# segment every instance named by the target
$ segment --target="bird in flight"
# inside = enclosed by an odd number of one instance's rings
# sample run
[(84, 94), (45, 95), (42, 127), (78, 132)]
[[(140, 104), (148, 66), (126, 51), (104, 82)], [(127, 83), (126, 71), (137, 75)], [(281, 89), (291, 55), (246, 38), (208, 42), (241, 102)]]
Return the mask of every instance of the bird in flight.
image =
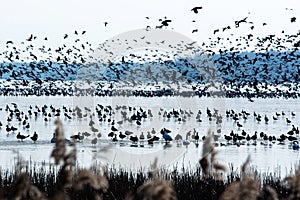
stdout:
[(168, 26), (170, 24), (167, 24), (171, 22), (171, 20), (165, 20), (161, 22), (163, 26)]
[(33, 41), (31, 40), (36, 38), (37, 37), (33, 37), (32, 33), (29, 38), (25, 40), (29, 41)]
[(217, 30), (214, 30), (214, 34), (215, 34), (220, 31), (218, 30), (220, 29), (215, 29)]
[(292, 17), (291, 19), (291, 23), (296, 22), (296, 17)]
[(198, 10), (202, 9), (202, 5), (201, 7), (195, 7), (190, 10), (193, 11), (196, 15), (198, 12)]
[(104, 26), (106, 27), (108, 23), (109, 22), (104, 22)]
[(247, 21), (246, 21), (248, 17), (245, 17), (244, 19), (237, 21), (235, 21), (236, 28), (238, 28), (241, 22), (242, 23), (247, 23)]

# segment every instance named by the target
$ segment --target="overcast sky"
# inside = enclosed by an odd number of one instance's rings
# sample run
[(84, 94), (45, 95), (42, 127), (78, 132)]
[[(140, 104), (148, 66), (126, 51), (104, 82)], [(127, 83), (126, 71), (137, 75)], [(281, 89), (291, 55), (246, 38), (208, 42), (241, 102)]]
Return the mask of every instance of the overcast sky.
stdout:
[[(100, 0), (25, 0), (12, 0), (6, 1), (2, 0), (1, 4), (0, 21), (0, 44), (3, 49), (6, 40), (12, 40), (17, 44), (27, 38), (32, 33), (37, 36), (41, 41), (46, 35), (51, 44), (62, 44), (64, 33), (73, 33), (75, 29), (81, 31), (85, 30), (88, 32), (84, 35), (84, 39), (96, 45), (122, 32), (140, 28), (144, 28), (148, 25), (152, 26), (159, 25), (158, 19), (165, 17), (172, 20), (169, 28), (190, 37), (200, 43), (211, 37), (219, 36), (223, 37), (233, 33), (237, 35), (248, 33), (263, 35), (270, 34), (279, 34), (283, 29), (288, 33), (294, 33), (300, 30), (300, 0), (294, 0), (196, 0), (110, 0), (106, 1)], [(245, 18), (248, 17), (248, 21), (253, 21), (255, 28), (252, 32), (249, 28), (251, 25), (244, 25), (237, 29), (234, 28), (234, 21)], [(230, 25), (232, 29), (223, 33), (219, 33), (214, 36), (213, 30)], [(202, 5), (203, 9), (197, 14), (191, 12), (191, 8)], [(296, 23), (290, 23), (290, 17), (297, 17)], [(198, 29), (198, 32), (192, 34), (192, 29)], [(103, 27), (106, 20), (108, 23), (107, 27)], [(261, 26), (265, 22), (268, 26)], [(193, 24), (192, 20), (197, 20)], [(146, 16), (151, 19), (145, 19)]]

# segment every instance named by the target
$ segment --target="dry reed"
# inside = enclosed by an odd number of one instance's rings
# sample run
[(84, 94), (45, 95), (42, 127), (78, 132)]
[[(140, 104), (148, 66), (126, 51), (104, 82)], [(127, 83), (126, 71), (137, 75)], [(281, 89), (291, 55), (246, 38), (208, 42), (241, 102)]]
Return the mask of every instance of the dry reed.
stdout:
[(217, 161), (216, 156), (218, 153), (219, 152), (215, 150), (213, 142), (213, 137), (211, 131), (212, 130), (209, 130), (204, 142), (202, 152), (202, 157), (199, 162), (201, 166), (205, 176), (208, 178), (212, 176), (213, 176), (217, 179), (222, 179), (222, 174), (227, 171), (225, 166), (221, 164)]
[(263, 199), (261, 198), (265, 196), (265, 193), (268, 193), (268, 199), (272, 200), (276, 200), (278, 199), (277, 194), (275, 190), (269, 186), (266, 186), (265, 190), (261, 190), (261, 180), (253, 173), (247, 170), (247, 168), (250, 162), (250, 156), (248, 156), (248, 157), (243, 165), (242, 164), (241, 171), (241, 180), (236, 181), (229, 185), (229, 186), (222, 195), (220, 199), (223, 200), (252, 200)]

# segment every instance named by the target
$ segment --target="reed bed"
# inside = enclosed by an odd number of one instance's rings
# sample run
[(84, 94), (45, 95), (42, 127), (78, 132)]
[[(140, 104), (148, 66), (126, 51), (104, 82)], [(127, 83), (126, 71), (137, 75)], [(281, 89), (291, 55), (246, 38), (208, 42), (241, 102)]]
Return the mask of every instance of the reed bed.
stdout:
[(244, 200), (265, 199), (270, 200), (283, 199), (292, 200), (300, 199), (300, 168), (296, 170), (294, 174), (284, 179), (270, 174), (269, 175), (257, 173), (257, 170), (249, 169), (249, 164), (251, 160), (250, 155), (246, 160), (239, 172), (233, 170), (233, 165), (228, 168), (219, 163), (216, 159), (217, 152), (214, 148), (211, 133), (209, 132), (203, 145), (203, 153), (202, 158), (199, 158), (199, 165), (195, 170), (181, 169), (175, 167), (171, 172), (157, 167), (157, 160), (155, 160), (148, 170), (142, 169), (136, 172), (126, 169), (111, 167), (109, 168), (98, 165), (94, 165), (89, 169), (80, 168), (76, 166), (76, 144), (72, 143), (67, 149), (65, 144), (60, 120), (56, 120), (57, 130), (57, 141), (51, 155), (55, 162), (55, 165), (50, 165), (46, 167), (42, 165), (28, 165), (19, 157), (16, 165), (14, 169), (10, 170), (5, 169), (0, 171), (0, 199), (8, 199), (21, 200), (29, 199), (36, 200), (53, 199), (57, 200), (70, 199), (89, 199), (87, 200), (110, 199), (143, 200), (152, 200), (201, 199)]
[[(235, 172), (230, 172), (222, 181), (213, 177), (206, 178), (203, 174), (200, 165), (196, 170), (192, 171), (179, 172), (179, 170), (175, 169), (165, 176), (159, 176), (165, 180), (172, 182), (172, 186), (176, 194), (177, 199), (220, 199), (221, 195), (229, 188), (232, 183), (240, 182), (242, 175)], [(76, 190), (75, 188), (70, 188), (66, 190), (66, 194), (72, 199), (91, 199), (89, 194), (101, 194), (103, 199), (123, 199), (128, 198), (129, 195), (135, 195), (136, 191), (147, 181), (151, 180), (150, 175), (143, 170), (136, 172), (123, 169), (111, 168), (106, 168), (106, 174), (108, 187), (106, 191), (96, 190), (89, 186), (84, 187), (80, 190)], [(44, 195), (46, 199), (53, 199), (58, 190), (57, 186), (59, 182), (58, 175), (60, 171), (50, 165), (47, 170), (36, 166), (34, 166), (28, 171), (23, 172), (30, 177), (30, 184), (36, 186)], [(278, 199), (298, 199), (296, 198), (287, 198), (290, 196), (295, 194), (296, 188), (291, 188), (285, 180), (272, 176), (256, 175), (258, 179), (262, 183), (257, 183), (259, 191), (265, 191), (267, 187), (273, 188), (276, 192), (278, 196)], [(11, 199), (14, 192), (18, 175), (10, 170), (1, 170), (0, 177), (0, 199)], [(96, 176), (102, 175), (100, 171), (91, 168), (90, 171)], [(83, 169), (76, 168), (76, 173)], [(268, 199), (263, 197), (258, 198), (259, 199)]]

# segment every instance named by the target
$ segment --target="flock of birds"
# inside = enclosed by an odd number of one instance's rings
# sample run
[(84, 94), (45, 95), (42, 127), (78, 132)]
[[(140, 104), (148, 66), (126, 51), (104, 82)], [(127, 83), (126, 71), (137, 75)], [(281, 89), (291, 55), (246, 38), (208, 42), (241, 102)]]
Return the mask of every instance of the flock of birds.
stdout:
[[(112, 95), (111, 91), (106, 88), (105, 84), (113, 84), (111, 89), (121, 82), (125, 85), (138, 86), (145, 84), (159, 85), (163, 83), (165, 88), (172, 88), (172, 84), (180, 85), (179, 81), (183, 82), (182, 86), (191, 89), (195, 95), (206, 96), (210, 93), (208, 87), (203, 87), (203, 85), (217, 81), (221, 82), (224, 87), (220, 89), (226, 97), (276, 97), (295, 98), (299, 97), (300, 53), (298, 49), (300, 45), (300, 31), (293, 34), (286, 34), (283, 29), (280, 35), (274, 34), (255, 38), (250, 32), (257, 27), (249, 16), (234, 21), (232, 25), (227, 25), (213, 31), (214, 37), (210, 38), (210, 42), (201, 44), (201, 50), (195, 49), (198, 53), (208, 55), (210, 60), (214, 63), (214, 67), (200, 65), (207, 62), (206, 58), (199, 66), (192, 63), (190, 58), (175, 57), (178, 52), (183, 52), (195, 47), (194, 43), (186, 44), (179, 40), (177, 45), (166, 44), (166, 39), (162, 38), (161, 42), (154, 44), (159, 48), (167, 46), (170, 50), (163, 54), (157, 50), (147, 49), (142, 56), (134, 53), (124, 56), (119, 60), (103, 63), (102, 58), (94, 58), (93, 53), (97, 50), (105, 51), (108, 55), (115, 56), (111, 48), (112, 44), (117, 45), (128, 44), (127, 51), (132, 50), (137, 43), (151, 44), (144, 35), (131, 41), (120, 39), (101, 44), (96, 48), (84, 40), (87, 31), (75, 31), (71, 34), (64, 34), (62, 37), (67, 43), (55, 48), (47, 47), (48, 37), (43, 37), (44, 45), (38, 47), (34, 45), (39, 37), (32, 34), (20, 45), (11, 40), (6, 42), (6, 49), (0, 53), (0, 77), (10, 83), (1, 87), (0, 94), (4, 95), (84, 95), (88, 94), (99, 95)], [(75, 84), (79, 70), (83, 65), (89, 80), (100, 80), (95, 85), (95, 90), (72, 89)], [(249, 34), (244, 36), (223, 38), (221, 33), (239, 27), (249, 26)], [(146, 30), (155, 29), (168, 29), (173, 21), (165, 17), (158, 20), (160, 25), (147, 25)], [(153, 96), (170, 95), (170, 90), (161, 90), (157, 91), (145, 92), (140, 91), (133, 94), (141, 96)], [(93, 73), (97, 68), (89, 63), (97, 63), (98, 67), (105, 68), (105, 73)], [(191, 9), (195, 16), (201, 13), (203, 6), (198, 6)], [(297, 24), (297, 17), (291, 17), (289, 23)], [(193, 34), (197, 34), (198, 29), (192, 29)], [(104, 22), (105, 27), (109, 29), (108, 22)], [(65, 83), (56, 83), (61, 80)], [(264, 27), (268, 23), (263, 23)], [(165, 66), (160, 68), (156, 66)]]
[[(204, 127), (203, 122), (211, 125), (215, 124), (214, 128), (212, 132), (216, 145), (224, 146), (233, 145), (239, 146), (247, 144), (250, 145), (257, 145), (259, 141), (261, 145), (266, 145), (270, 146), (274, 144), (282, 145), (289, 144), (295, 149), (299, 149), (299, 128), (295, 123), (296, 113), (292, 111), (288, 112), (277, 112), (270, 116), (260, 114), (255, 112), (251, 113), (244, 110), (240, 112), (233, 110), (228, 110), (223, 114), (215, 108), (204, 111), (199, 109), (195, 114), (192, 110), (176, 109), (167, 110), (160, 107), (156, 114), (150, 109), (140, 107), (124, 106), (118, 105), (114, 108), (111, 106), (106, 106), (99, 104), (94, 109), (86, 107), (80, 108), (77, 106), (73, 108), (64, 106), (62, 107), (54, 107), (53, 105), (33, 106), (30, 105), (28, 109), (20, 109), (16, 103), (6, 105), (4, 111), (7, 115), (5, 129), (8, 137), (15, 135), (16, 139), (22, 142), (27, 139), (31, 139), (35, 144), (39, 138), (48, 138), (45, 140), (52, 143), (56, 141), (56, 136), (53, 132), (53, 139), (50, 138), (51, 134), (43, 133), (42, 137), (39, 137), (38, 131), (36, 127), (32, 127), (31, 122), (35, 122), (41, 127), (46, 126), (58, 117), (64, 120), (66, 124), (73, 122), (78, 122), (88, 127), (84, 131), (80, 131), (73, 135), (68, 133), (65, 141), (69, 143), (72, 139), (78, 142), (89, 143), (94, 146), (98, 143), (105, 142), (109, 142), (117, 144), (127, 144), (135, 147), (160, 143), (164, 143), (168, 144), (172, 141), (179, 145), (183, 145), (187, 147), (193, 142), (198, 147), (200, 141), (204, 141), (206, 136), (206, 127), (201, 130), (194, 128), (188, 131), (186, 127), (190, 127), (188, 123), (195, 123), (199, 127)], [(251, 123), (258, 124), (262, 123), (268, 126), (284, 120), (288, 129), (286, 132), (279, 134), (269, 134), (264, 131), (255, 130), (254, 133), (247, 132), (247, 124)], [(156, 127), (149, 130), (142, 129), (144, 125), (156, 119), (163, 121), (164, 127)], [(170, 128), (166, 128), (170, 123), (181, 124), (184, 128), (178, 130)], [(228, 128), (224, 128), (224, 123), (228, 123), (232, 124), (231, 131), (227, 134)], [(0, 121), (0, 128), (5, 123)], [(28, 135), (33, 131), (33, 136)]]
[[(57, 95), (70, 96), (99, 95), (103, 96), (124, 95), (145, 96), (149, 97), (154, 96), (175, 95), (178, 88), (192, 90), (188, 95), (208, 96), (212, 95), (210, 88), (214, 87), (227, 97), (246, 97), (253, 103), (253, 97), (272, 97), (298, 98), (300, 94), (299, 86), (300, 76), (300, 31), (292, 34), (286, 34), (284, 30), (278, 35), (274, 34), (255, 38), (251, 32), (260, 25), (254, 24), (248, 16), (234, 21), (232, 25), (227, 25), (214, 30), (208, 43), (202, 43), (198, 49), (194, 49), (197, 56), (201, 57), (200, 61), (195, 64), (194, 57), (181, 57), (176, 54), (195, 48), (195, 42), (187, 44), (180, 40), (176, 45), (168, 44), (164, 38), (159, 42), (155, 44), (157, 48), (168, 46), (169, 51), (162, 53), (158, 50), (146, 49), (143, 55), (132, 53), (119, 59), (104, 63), (102, 58), (94, 58), (93, 53), (97, 50), (101, 50), (112, 56), (116, 56), (111, 49), (112, 44), (117, 46), (127, 44), (127, 51), (134, 49), (138, 43), (152, 44), (145, 35), (130, 41), (119, 39), (107, 42), (95, 48), (88, 42), (84, 41), (86, 31), (75, 31), (71, 34), (65, 34), (61, 37), (67, 43), (55, 48), (47, 46), (48, 37), (42, 37), (44, 45), (40, 46), (33, 45), (41, 38), (32, 34), (24, 41), (17, 45), (13, 40), (6, 41), (6, 49), (0, 53), (0, 75), (1, 79), (0, 90), (0, 95), (26, 96), (30, 95), (41, 96), (53, 96)], [(62, 118), (67, 122), (76, 120), (81, 123), (88, 122), (88, 129), (72, 135), (69, 138), (79, 141), (87, 141), (95, 146), (102, 138), (115, 143), (128, 142), (135, 145), (141, 142), (151, 145), (162, 141), (168, 143), (174, 140), (179, 144), (187, 146), (194, 141), (196, 145), (200, 141), (205, 139), (205, 132), (193, 129), (185, 133), (181, 133), (166, 127), (158, 127), (140, 132), (138, 128), (155, 116), (166, 123), (171, 121), (183, 125), (192, 121), (201, 127), (203, 120), (218, 127), (212, 132), (216, 141), (220, 146), (251, 144), (256, 145), (259, 140), (263, 145), (284, 144), (288, 141), (292, 143), (293, 148), (298, 148), (297, 143), (299, 136), (299, 129), (294, 122), (295, 112), (277, 112), (272, 116), (262, 115), (258, 113), (249, 113), (244, 110), (240, 112), (228, 109), (225, 114), (215, 109), (211, 109), (193, 111), (176, 108), (169, 110), (162, 108), (155, 114), (152, 110), (139, 107), (123, 106), (112, 107), (99, 104), (94, 109), (86, 107), (80, 108), (55, 107), (52, 105), (30, 106), (28, 110), (23, 110), (13, 103), (5, 106), (4, 110), (7, 114), (7, 120), (0, 123), (0, 127), (5, 126), (5, 130), (8, 136), (15, 134), (17, 140), (23, 141), (29, 139), (36, 143), (40, 138), (37, 130), (32, 130), (31, 120), (42, 121), (47, 124), (51, 122), (53, 118)], [(251, 117), (255, 121), (251, 123), (264, 123), (269, 126), (270, 122), (284, 121), (291, 129), (280, 135), (274, 135), (256, 130), (255, 133), (246, 132), (245, 127)], [(244, 26), (249, 28), (249, 34), (237, 37), (231, 34), (231, 38), (222, 38), (222, 33), (233, 29), (237, 29)], [(165, 17), (158, 20), (159, 24), (146, 26), (145, 31), (153, 29), (168, 29), (172, 24), (172, 20)], [(87, 78), (88, 89), (84, 88), (77, 82), (79, 72), (84, 66), (83, 76)], [(228, 135), (222, 127), (225, 120), (233, 123), (232, 129)], [(122, 84), (140, 88), (127, 91), (118, 89)], [(198, 6), (191, 9), (192, 14), (199, 15), (203, 6)], [(291, 17), (288, 22), (293, 24), (297, 23), (297, 17)], [(145, 89), (145, 85), (157, 88), (150, 91)], [(94, 73), (99, 68), (104, 68), (104, 73)], [(137, 127), (134, 131), (125, 129), (129, 126)], [(191, 32), (196, 35), (199, 29), (195, 27)], [(104, 27), (109, 28), (109, 22), (104, 22)], [(57, 141), (54, 133), (51, 142)], [(268, 25), (265, 21), (261, 28)], [(24, 133), (33, 132), (32, 136)]]

